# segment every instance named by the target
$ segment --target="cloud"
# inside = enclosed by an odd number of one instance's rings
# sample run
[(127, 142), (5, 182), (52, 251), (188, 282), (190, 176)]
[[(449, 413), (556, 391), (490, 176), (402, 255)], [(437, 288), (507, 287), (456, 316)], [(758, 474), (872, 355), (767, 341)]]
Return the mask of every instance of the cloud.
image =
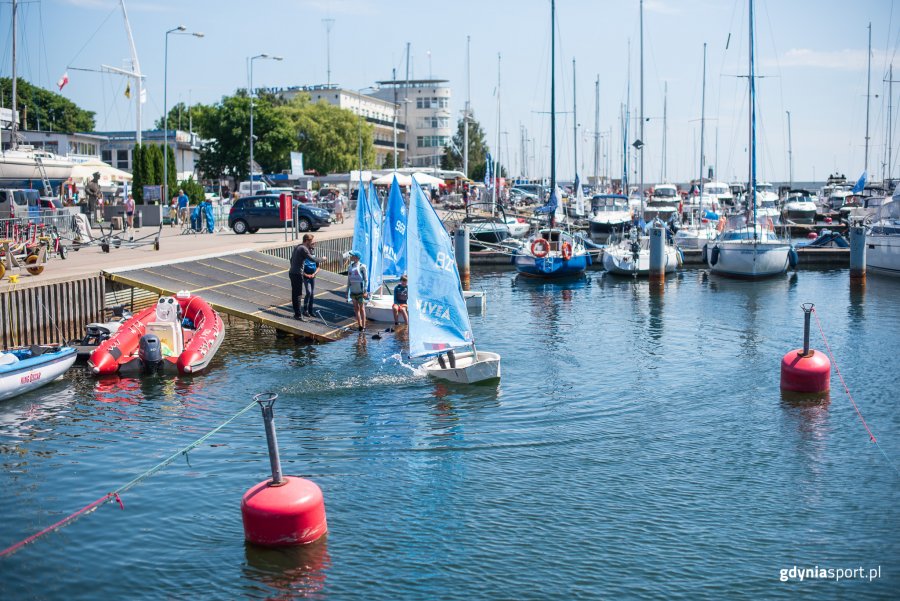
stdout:
[[(778, 61), (765, 61), (770, 66), (830, 69), (848, 71), (860, 71), (867, 69), (867, 54), (865, 50), (853, 49), (848, 49), (825, 51), (802, 48), (794, 48), (785, 52)], [(872, 57), (872, 65), (880, 65), (884, 63), (883, 52), (875, 51)]]

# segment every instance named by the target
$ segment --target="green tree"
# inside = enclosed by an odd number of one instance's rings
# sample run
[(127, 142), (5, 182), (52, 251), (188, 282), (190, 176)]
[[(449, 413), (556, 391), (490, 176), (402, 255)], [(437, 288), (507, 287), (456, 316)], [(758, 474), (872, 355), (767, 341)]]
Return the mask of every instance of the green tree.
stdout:
[(141, 158), (142, 152), (142, 148), (140, 144), (135, 144), (133, 149), (132, 158), (132, 192), (134, 199), (137, 204), (143, 204), (143, 186), (146, 182), (144, 168), (144, 164)]
[(182, 181), (178, 185), (178, 189), (182, 190), (187, 194), (192, 205), (196, 205), (205, 200), (205, 192), (203, 186), (198, 182), (193, 179), (193, 175), (187, 179)]
[(304, 153), (304, 166), (320, 173), (346, 172), (360, 167), (360, 144), (362, 148), (362, 168), (375, 168), (376, 155), (373, 144), (374, 132), (373, 126), (348, 110), (333, 106), (323, 101), (312, 104), (305, 95), (296, 97), (289, 102), (276, 108), (289, 120), (296, 137), (296, 150)]
[[(192, 118), (196, 116), (195, 112), (201, 105), (188, 106), (183, 102), (179, 102), (169, 110), (168, 117), (168, 130), (176, 130), (189, 131)], [(159, 117), (154, 123), (154, 127), (158, 130), (164, 129), (163, 124), (163, 117)]]
[(177, 166), (175, 160), (175, 155), (171, 146), (166, 147), (168, 166), (168, 170), (167, 174), (168, 176), (166, 184), (169, 192), (169, 198), (178, 190), (177, 173)]
[[(478, 121), (470, 116), (468, 123), (469, 130), (468, 135), (468, 144), (469, 148), (468, 161), (469, 172), (466, 176), (474, 180), (484, 179), (486, 157), (488, 150), (483, 129)], [(451, 145), (445, 148), (445, 152), (441, 162), (442, 169), (463, 171), (464, 127), (464, 120), (459, 119), (457, 131), (453, 136)]]
[[(82, 109), (63, 96), (31, 84), (17, 77), (17, 97), (18, 109), (23, 115), (27, 111), (27, 123), (22, 123), (22, 128), (39, 129), (45, 131), (56, 131), (69, 133), (93, 131), (95, 127), (94, 112)], [(0, 106), (9, 107), (11, 103), (11, 78), (0, 78)]]

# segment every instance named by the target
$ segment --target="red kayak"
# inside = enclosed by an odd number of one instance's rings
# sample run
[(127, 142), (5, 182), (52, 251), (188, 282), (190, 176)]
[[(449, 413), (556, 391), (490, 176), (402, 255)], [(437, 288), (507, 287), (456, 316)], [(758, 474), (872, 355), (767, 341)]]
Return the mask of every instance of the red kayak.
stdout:
[(176, 371), (183, 374), (194, 374), (206, 368), (224, 339), (225, 331), (223, 320), (202, 298), (183, 291), (174, 297), (161, 297), (156, 305), (143, 310), (121, 325), (114, 335), (100, 344), (91, 354), (88, 363), (94, 374), (103, 375), (119, 372)]

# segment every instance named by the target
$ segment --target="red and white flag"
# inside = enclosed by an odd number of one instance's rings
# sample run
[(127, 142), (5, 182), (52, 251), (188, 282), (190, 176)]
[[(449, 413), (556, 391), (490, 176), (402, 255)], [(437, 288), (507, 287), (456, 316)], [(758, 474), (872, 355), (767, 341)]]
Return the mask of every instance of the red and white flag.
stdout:
[(69, 78), (67, 70), (58, 81), (57, 84), (60, 91), (62, 90), (65, 85), (69, 82)]

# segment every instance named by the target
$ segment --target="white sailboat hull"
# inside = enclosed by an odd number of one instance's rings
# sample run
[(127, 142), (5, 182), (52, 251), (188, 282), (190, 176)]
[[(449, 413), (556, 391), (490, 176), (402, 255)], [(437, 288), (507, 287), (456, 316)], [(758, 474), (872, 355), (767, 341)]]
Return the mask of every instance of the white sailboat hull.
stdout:
[(692, 228), (682, 228), (674, 235), (675, 244), (681, 248), (694, 249), (701, 249), (704, 245), (712, 243), (717, 237), (719, 232), (714, 227), (696, 229)]
[[(617, 245), (605, 249), (603, 256), (603, 265), (606, 271), (619, 275), (649, 275), (650, 267), (650, 251), (646, 248), (641, 248), (636, 258), (631, 250), (622, 246)], [(677, 256), (675, 249), (670, 246), (666, 246), (665, 251), (666, 258), (665, 267), (665, 273), (671, 273), (676, 270)]]
[(866, 238), (867, 249), (866, 254), (866, 260), (867, 268), (876, 273), (900, 276), (900, 233), (886, 234), (878, 234), (870, 231)]
[[(374, 322), (393, 323), (394, 319), (393, 312), (393, 297), (390, 295), (373, 295), (369, 301), (365, 306), (367, 320)], [(464, 291), (463, 294), (466, 306), (470, 313), (483, 314), (485, 310), (486, 301), (484, 291)]]
[(711, 271), (718, 274), (736, 277), (753, 278), (767, 277), (785, 273), (788, 267), (790, 246), (781, 242), (742, 240), (743, 241), (718, 242), (711, 246), (707, 254), (707, 258)]
[(501, 379), (500, 354), (478, 350), (477, 356), (471, 351), (455, 354), (455, 368), (450, 367), (448, 359), (444, 356), (445, 367), (441, 367), (439, 360), (435, 358), (422, 365), (429, 376), (454, 382), (468, 384)]
[[(37, 163), (31, 153), (14, 151), (8, 151), (0, 155), (0, 181), (41, 180), (41, 174)], [(75, 164), (70, 161), (60, 158), (43, 158), (43, 163), (48, 179), (53, 180), (63, 180), (68, 179)]]

